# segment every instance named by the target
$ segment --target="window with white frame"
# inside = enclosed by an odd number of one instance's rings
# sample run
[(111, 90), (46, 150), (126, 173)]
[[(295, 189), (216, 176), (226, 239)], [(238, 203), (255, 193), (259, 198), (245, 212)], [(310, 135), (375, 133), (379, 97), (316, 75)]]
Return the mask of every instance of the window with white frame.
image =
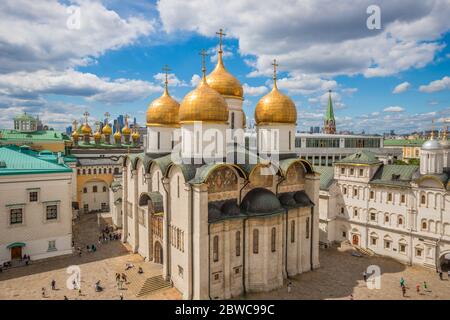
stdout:
[(57, 250), (56, 245), (56, 241), (54, 240), (52, 240), (48, 242), (48, 250), (46, 251), (55, 251)]
[(415, 251), (415, 256), (418, 257), (422, 257), (423, 249), (421, 248), (416, 248)]
[(376, 221), (377, 220), (376, 217), (377, 216), (376, 212), (371, 212), (370, 215), (370, 220), (372, 221)]
[(406, 253), (406, 243), (401, 242), (400, 244), (399, 242), (399, 252), (402, 253)]
[(56, 220), (58, 217), (58, 206), (56, 205), (47, 205), (46, 208), (46, 219), (49, 220)]

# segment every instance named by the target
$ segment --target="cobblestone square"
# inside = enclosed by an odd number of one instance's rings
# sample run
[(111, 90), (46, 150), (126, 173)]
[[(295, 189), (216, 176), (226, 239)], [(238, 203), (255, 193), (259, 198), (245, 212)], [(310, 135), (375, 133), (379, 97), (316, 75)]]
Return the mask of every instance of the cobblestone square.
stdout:
[[(6, 270), (0, 274), (0, 299), (23, 299), (44, 300), (63, 299), (65, 295), (70, 299), (118, 299), (121, 291), (125, 299), (181, 299), (179, 292), (175, 288), (162, 289), (138, 298), (136, 294), (145, 279), (162, 273), (161, 265), (145, 262), (138, 254), (130, 254), (127, 247), (119, 241), (112, 241), (98, 246), (97, 252), (89, 253), (84, 250), (81, 258), (76, 254), (35, 262), (30, 265)], [(440, 280), (438, 274), (434, 271), (415, 266), (409, 267), (387, 258), (362, 256), (356, 257), (352, 255), (352, 249), (348, 247), (338, 248), (320, 249), (321, 267), (313, 272), (309, 272), (293, 277), (286, 281), (284, 287), (271, 292), (247, 294), (243, 299), (350, 299), (351, 294), (355, 300), (372, 299), (422, 299), (427, 300), (450, 299), (450, 281), (445, 273), (444, 280)], [(84, 216), (74, 227), (75, 245), (85, 248), (87, 244), (98, 244), (98, 226), (96, 216)], [(368, 289), (363, 279), (363, 273), (371, 264), (381, 267), (381, 289)], [(75, 290), (68, 290), (65, 283), (70, 275), (65, 272), (70, 265), (78, 265), (81, 270), (81, 282), (82, 296)], [(115, 272), (127, 274), (128, 281), (123, 290), (119, 290), (115, 281)], [(401, 276), (405, 279), (407, 290), (406, 296), (403, 298), (399, 283)], [(99, 279), (104, 289), (102, 292), (95, 292), (94, 285)], [(132, 263), (135, 267), (125, 272), (126, 263)], [(58, 290), (51, 290), (51, 282), (54, 278)], [(288, 281), (292, 282), (292, 290), (288, 294), (287, 285)], [(138, 274), (137, 270), (140, 265), (144, 269), (144, 274)], [(423, 281), (427, 281), (428, 291), (423, 288)], [(420, 293), (416, 292), (416, 284), (420, 284)], [(42, 288), (46, 289), (46, 296), (42, 297)]]

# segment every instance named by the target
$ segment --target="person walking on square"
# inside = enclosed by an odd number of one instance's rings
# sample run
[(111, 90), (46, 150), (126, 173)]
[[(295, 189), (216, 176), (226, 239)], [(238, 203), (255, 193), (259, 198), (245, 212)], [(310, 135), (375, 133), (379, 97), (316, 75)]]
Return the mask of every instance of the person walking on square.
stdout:
[(51, 286), (52, 290), (56, 290), (56, 281), (53, 279), (51, 282)]
[(292, 288), (292, 282), (289, 282), (287, 286), (288, 295), (289, 293), (290, 295)]
[(403, 277), (401, 277), (400, 282), (400, 286), (403, 287), (405, 286), (405, 281)]
[(406, 293), (406, 288), (403, 284), (402, 289), (402, 296), (405, 297)]
[(443, 280), (443, 272), (441, 271), (439, 271), (439, 276), (440, 280)]
[(424, 280), (423, 285), (425, 291), (430, 291), (428, 289), (428, 285), (426, 281), (425, 282)]
[(417, 294), (420, 294), (420, 284), (417, 284), (416, 286), (416, 290)]
[(44, 299), (46, 296), (45, 288), (43, 286), (41, 290), (42, 296)]
[(363, 278), (366, 283), (367, 281), (367, 274), (364, 270), (363, 274)]

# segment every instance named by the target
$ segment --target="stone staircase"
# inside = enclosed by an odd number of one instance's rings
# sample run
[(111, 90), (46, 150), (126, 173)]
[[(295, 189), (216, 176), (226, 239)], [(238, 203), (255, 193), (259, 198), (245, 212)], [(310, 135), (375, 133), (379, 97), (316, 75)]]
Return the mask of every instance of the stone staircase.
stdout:
[(363, 248), (361, 247), (353, 245), (355, 246), (353, 246), (359, 253), (369, 256), (374, 256), (375, 254), (372, 250)]
[(156, 291), (171, 287), (171, 283), (168, 281), (164, 280), (162, 276), (161, 275), (157, 275), (146, 279), (144, 283), (136, 295), (137, 297), (141, 297), (148, 294), (153, 293)]

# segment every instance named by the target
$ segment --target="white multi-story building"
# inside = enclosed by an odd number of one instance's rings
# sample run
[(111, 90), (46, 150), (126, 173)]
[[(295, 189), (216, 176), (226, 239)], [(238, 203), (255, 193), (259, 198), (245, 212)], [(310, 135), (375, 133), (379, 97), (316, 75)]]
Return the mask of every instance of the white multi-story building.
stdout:
[(72, 253), (72, 190), (73, 178), (72, 169), (63, 163), (62, 157), (35, 153), (27, 148), (1, 147), (0, 152), (0, 263), (19, 260), (25, 255), (34, 260)]
[(389, 256), (408, 264), (416, 264), (432, 268), (447, 269), (450, 258), (450, 191), (449, 176), (450, 164), (449, 160), (450, 147), (446, 139), (440, 142), (433, 138), (422, 145), (420, 156), (420, 166), (408, 165), (385, 165), (368, 151), (361, 151), (335, 163), (335, 167), (314, 167), (321, 174), (320, 215), (321, 242), (330, 242), (347, 240), (354, 245), (384, 256)]

